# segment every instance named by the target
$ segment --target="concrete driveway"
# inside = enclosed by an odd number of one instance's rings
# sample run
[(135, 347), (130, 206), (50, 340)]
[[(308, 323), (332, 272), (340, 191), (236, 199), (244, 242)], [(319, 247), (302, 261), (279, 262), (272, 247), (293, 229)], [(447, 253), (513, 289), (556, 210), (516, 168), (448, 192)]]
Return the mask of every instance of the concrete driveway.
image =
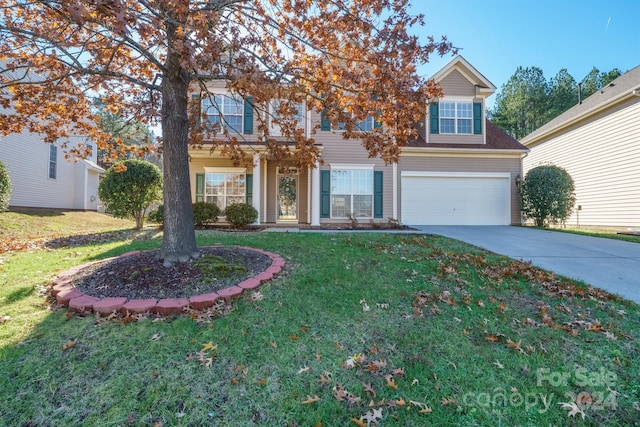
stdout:
[(413, 227), (427, 233), (440, 235), (458, 240), (516, 259), (530, 261), (535, 265), (570, 278), (577, 279), (634, 301), (640, 304), (640, 244), (616, 240), (520, 227), (500, 226), (418, 226)]

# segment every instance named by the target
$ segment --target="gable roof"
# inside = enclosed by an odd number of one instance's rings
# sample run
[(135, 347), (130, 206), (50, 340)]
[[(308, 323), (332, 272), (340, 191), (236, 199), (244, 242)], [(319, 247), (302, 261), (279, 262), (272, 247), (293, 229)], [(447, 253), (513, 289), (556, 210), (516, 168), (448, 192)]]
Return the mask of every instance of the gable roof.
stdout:
[(640, 96), (640, 66), (637, 66), (611, 82), (608, 86), (604, 87), (590, 96), (583, 100), (581, 104), (577, 104), (560, 115), (523, 138), (521, 142), (527, 146), (548, 135), (609, 108), (633, 96)]
[(405, 147), (418, 148), (446, 148), (465, 149), (498, 150), (520, 150), (524, 152), (529, 150), (523, 145), (489, 120), (485, 120), (486, 138), (486, 144), (446, 143), (427, 143), (419, 131), (418, 136), (409, 140)]
[(487, 96), (495, 92), (496, 88), (494, 84), (490, 81), (464, 58), (460, 54), (451, 61), (430, 78), (438, 82), (442, 80), (453, 71), (456, 70), (461, 73), (464, 77), (477, 87), (479, 92), (487, 94)]

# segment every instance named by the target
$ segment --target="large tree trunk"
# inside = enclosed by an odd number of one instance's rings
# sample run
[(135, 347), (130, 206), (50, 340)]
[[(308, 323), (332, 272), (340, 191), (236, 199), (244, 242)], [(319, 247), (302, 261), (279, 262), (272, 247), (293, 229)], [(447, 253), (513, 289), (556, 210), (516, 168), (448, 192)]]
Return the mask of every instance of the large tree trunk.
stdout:
[(162, 121), (164, 180), (164, 230), (161, 254), (166, 265), (177, 262), (186, 262), (193, 257), (198, 257), (195, 235), (189, 175), (188, 152), (188, 74), (181, 69), (177, 55), (169, 53), (167, 60), (167, 68), (162, 83)]

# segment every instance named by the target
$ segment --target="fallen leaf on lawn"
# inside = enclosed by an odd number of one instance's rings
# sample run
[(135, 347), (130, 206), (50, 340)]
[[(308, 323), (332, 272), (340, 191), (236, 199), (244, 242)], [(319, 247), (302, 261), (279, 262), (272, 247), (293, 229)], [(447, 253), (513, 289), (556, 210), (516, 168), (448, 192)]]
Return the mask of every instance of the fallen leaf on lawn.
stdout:
[(419, 409), (419, 413), (431, 413), (432, 411), (433, 410), (424, 403), (411, 400), (410, 399), (409, 403), (414, 406), (416, 406), (421, 409)]
[(447, 406), (453, 404), (455, 404), (455, 399), (452, 397), (443, 397), (440, 402), (442, 406)]
[(306, 404), (311, 404), (320, 400), (322, 399), (320, 398), (316, 395), (313, 397), (312, 397), (309, 395), (307, 395), (307, 399), (301, 403)]
[(382, 408), (378, 408), (376, 409), (371, 410), (373, 411), (369, 411), (363, 416), (360, 418), (364, 421), (367, 421), (367, 425), (371, 425), (371, 423), (378, 423), (378, 421), (382, 419), (383, 415), (382, 412)]
[(354, 417), (351, 418), (351, 421), (359, 427), (368, 427), (368, 423), (364, 421), (362, 416), (358, 419), (357, 419)]
[(299, 340), (299, 337), (297, 335), (293, 334), (293, 335), (288, 336), (288, 338), (295, 341)]
[(237, 385), (239, 384), (239, 380), (236, 378), (232, 378), (230, 381), (231, 384), (233, 385)]
[(492, 342), (498, 342), (500, 340), (498, 336), (489, 334), (485, 336), (485, 339)]
[(315, 353), (317, 354), (315, 356), (317, 361), (320, 361), (322, 357), (319, 353)]
[(582, 419), (584, 419), (586, 414), (579, 408), (575, 402), (560, 402), (559, 405), (561, 405), (562, 409), (564, 409), (569, 411), (567, 415), (571, 417), (573, 417), (577, 414), (581, 415)]
[(374, 398), (376, 397), (376, 393), (374, 389), (372, 388), (371, 383), (365, 383), (363, 382), (361, 383), (364, 388), (365, 392), (368, 393), (372, 394)]
[(419, 380), (417, 379), (413, 379), (412, 383), (410, 384), (413, 385), (419, 385)]
[(304, 372), (308, 372), (312, 369), (311, 368), (305, 365), (297, 371), (297, 374), (306, 373)]
[(492, 363), (497, 366), (500, 369), (504, 369), (504, 365), (500, 362), (497, 359), (496, 361)]
[(320, 377), (319, 382), (323, 385), (329, 384), (332, 381), (330, 377), (323, 374), (321, 374)]
[(63, 351), (65, 351), (72, 348), (76, 346), (77, 342), (76, 340), (70, 340), (65, 344), (63, 346)]
[(158, 340), (163, 336), (159, 333), (157, 333), (153, 335), (150, 339), (151, 340)]
[(404, 368), (403, 367), (401, 368), (396, 368), (391, 371), (391, 374), (395, 376), (395, 375), (404, 376), (405, 372)]
[(271, 344), (270, 344), (273, 349), (278, 348), (278, 346), (276, 342), (271, 342)]
[(213, 351), (217, 350), (218, 346), (217, 344), (215, 345), (211, 342), (213, 341), (209, 341), (208, 343), (203, 344), (203, 348), (202, 346), (201, 352), (212, 351)]
[(256, 302), (264, 299), (264, 295), (259, 291), (256, 291), (252, 292), (250, 297), (252, 301)]
[(507, 342), (507, 347), (508, 347), (523, 354), (526, 354), (524, 350), (521, 347), (522, 343), (521, 340), (518, 342), (516, 342), (510, 339), (507, 339), (506, 344)]
[(403, 398), (399, 398), (401, 399), (395, 400), (395, 404), (398, 406), (405, 406), (406, 404), (405, 400)]
[(386, 386), (397, 390), (398, 389), (398, 385), (395, 383), (395, 379), (390, 375), (388, 375), (385, 377), (386, 381)]
[(605, 337), (608, 339), (613, 340), (617, 340), (617, 337), (612, 333), (608, 331), (605, 332)]
[(10, 319), (11, 321), (11, 317), (9, 316), (1, 316), (0, 319), (0, 324), (2, 324), (9, 321)]
[(233, 370), (233, 372), (237, 374), (239, 372), (243, 370), (245, 366), (242, 364), (238, 364), (240, 365), (236, 365), (236, 366)]
[(638, 402), (634, 402), (633, 405), (632, 405), (635, 410), (640, 411), (640, 403)]
[(315, 427), (323, 427), (322, 423), (320, 420), (316, 425)]
[(343, 386), (339, 384), (339, 385), (333, 387), (333, 394), (337, 401), (344, 401), (347, 396), (347, 393)]

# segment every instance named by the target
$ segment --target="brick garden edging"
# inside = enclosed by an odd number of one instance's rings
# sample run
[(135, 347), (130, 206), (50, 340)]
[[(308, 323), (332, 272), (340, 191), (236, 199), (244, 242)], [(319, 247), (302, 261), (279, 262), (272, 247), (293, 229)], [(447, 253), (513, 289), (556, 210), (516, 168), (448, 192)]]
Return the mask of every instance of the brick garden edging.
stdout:
[[(53, 281), (51, 293), (59, 304), (81, 312), (93, 312), (105, 315), (118, 311), (125, 315), (149, 312), (160, 314), (180, 314), (188, 306), (196, 310), (202, 310), (213, 306), (220, 299), (228, 300), (238, 297), (246, 290), (256, 289), (259, 285), (270, 280), (284, 268), (286, 262), (280, 255), (259, 249), (240, 246), (238, 248), (249, 250), (263, 254), (271, 258), (272, 264), (264, 271), (233, 286), (209, 293), (197, 295), (187, 298), (143, 299), (135, 299), (129, 300), (123, 297), (118, 298), (112, 297), (102, 298), (86, 295), (72, 285), (73, 276), (83, 269), (95, 263), (103, 262), (123, 257), (131, 256), (141, 253), (141, 251), (132, 251), (116, 257), (95, 261), (73, 267), (59, 274)], [(222, 246), (210, 246), (210, 248), (220, 247)]]

